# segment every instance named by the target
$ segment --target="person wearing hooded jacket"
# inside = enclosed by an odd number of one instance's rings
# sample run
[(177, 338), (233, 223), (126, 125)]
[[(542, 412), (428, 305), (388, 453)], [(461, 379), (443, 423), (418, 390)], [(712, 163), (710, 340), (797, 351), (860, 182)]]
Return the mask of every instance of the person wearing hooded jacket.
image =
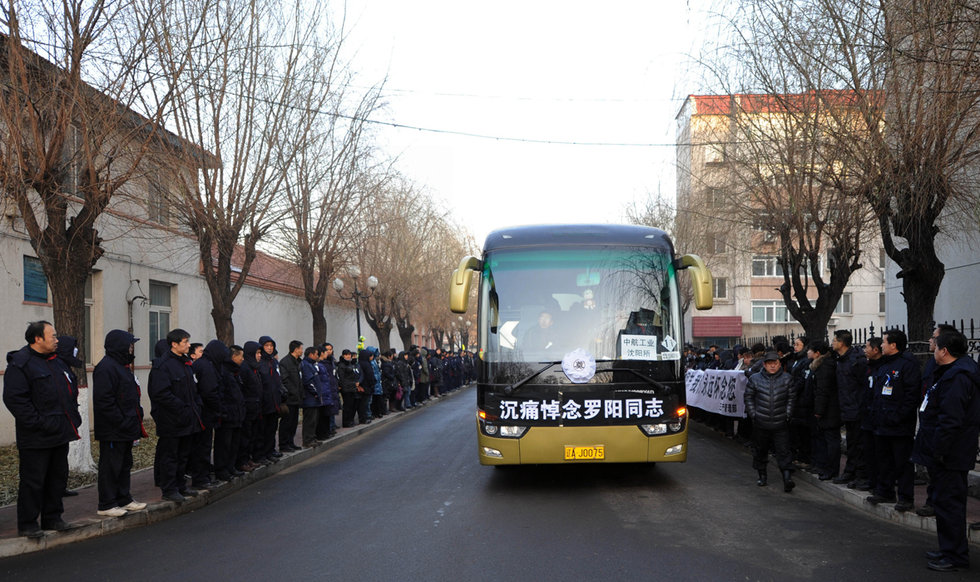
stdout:
[[(19, 483), (17, 507), (17, 523), (19, 535), (35, 538), (41, 537), (44, 529), (66, 530), (72, 526), (61, 518), (64, 510), (62, 495), (66, 488), (68, 476), (68, 442), (80, 439), (77, 430), (80, 423), (77, 400), (70, 385), (68, 368), (55, 354), (59, 342), (54, 328), (48, 321), (32, 322), (25, 332), (26, 346), (7, 354), (7, 366), (4, 376), (3, 402), (15, 419), (16, 442), (19, 456)], [(37, 522), (40, 515), (40, 528)]]
[(151, 402), (151, 415), (155, 421), (158, 438), (154, 467), (156, 483), (163, 493), (163, 499), (179, 503), (184, 501), (186, 496), (197, 496), (197, 491), (186, 487), (185, 474), (195, 434), (204, 430), (191, 360), (187, 355), (190, 346), (189, 335), (186, 331), (178, 328), (170, 331), (166, 338), (169, 349), (154, 360), (149, 376), (148, 392)]
[(222, 362), (229, 357), (228, 347), (219, 340), (215, 339), (206, 344), (202, 356), (193, 361), (192, 367), (196, 380), (197, 391), (202, 407), (202, 419), (204, 430), (196, 434), (188, 466), (193, 486), (198, 489), (207, 489), (215, 486), (211, 479), (211, 458), (214, 439), (214, 429), (221, 422)]
[(117, 517), (131, 511), (138, 511), (145, 508), (147, 504), (133, 500), (130, 489), (134, 441), (147, 436), (142, 423), (144, 414), (141, 404), (141, 387), (131, 368), (134, 360), (134, 343), (140, 340), (127, 331), (114, 329), (107, 334), (104, 341), (105, 355), (94, 368), (92, 395), (95, 439), (99, 441), (98, 484), (98, 515)]
[(245, 474), (236, 467), (241, 441), (241, 429), (245, 416), (245, 408), (243, 392), (243, 382), (240, 372), (244, 360), (242, 347), (235, 345), (224, 349), (218, 357), (224, 357), (217, 366), (219, 378), (220, 412), (218, 423), (215, 428), (214, 451), (214, 470), (216, 479), (226, 481)]
[(245, 414), (241, 430), (239, 451), (236, 466), (238, 470), (248, 472), (258, 467), (261, 460), (257, 455), (258, 446), (261, 441), (262, 427), (262, 412), (261, 408), (262, 390), (262, 384), (258, 368), (258, 354), (261, 348), (256, 341), (248, 341), (243, 345), (242, 362), (239, 367), (239, 377), (241, 381)]
[(940, 330), (935, 340), (934, 359), (938, 367), (933, 374), (934, 382), (928, 389), (919, 410), (919, 429), (914, 442), (912, 461), (927, 467), (932, 487), (930, 502), (935, 511), (939, 551), (927, 552), (928, 568), (939, 571), (951, 571), (969, 566), (968, 540), (966, 533), (966, 518), (968, 475), (975, 465), (978, 435), (980, 435), (980, 371), (974, 361), (966, 355), (967, 342), (963, 334), (955, 330)]

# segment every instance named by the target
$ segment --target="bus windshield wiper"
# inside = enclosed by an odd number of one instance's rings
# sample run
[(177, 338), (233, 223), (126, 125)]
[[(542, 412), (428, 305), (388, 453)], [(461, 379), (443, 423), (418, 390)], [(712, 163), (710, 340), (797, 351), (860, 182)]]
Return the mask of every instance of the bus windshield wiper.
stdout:
[(507, 386), (503, 389), (504, 393), (509, 396), (516, 390), (534, 378), (560, 362), (548, 362), (545, 366), (517, 382)]

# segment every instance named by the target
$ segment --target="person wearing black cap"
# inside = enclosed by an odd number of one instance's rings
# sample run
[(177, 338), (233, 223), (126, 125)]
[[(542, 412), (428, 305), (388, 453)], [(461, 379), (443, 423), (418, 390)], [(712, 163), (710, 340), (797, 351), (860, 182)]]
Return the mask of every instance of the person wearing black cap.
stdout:
[[(16, 439), (19, 456), (19, 484), (17, 506), (17, 523), (19, 535), (35, 538), (43, 537), (42, 528), (63, 531), (73, 527), (61, 518), (64, 510), (62, 495), (66, 488), (68, 476), (68, 443), (79, 439), (78, 428), (80, 420), (76, 395), (65, 388), (65, 379), (71, 375), (68, 368), (56, 353), (59, 341), (53, 325), (44, 321), (30, 323), (25, 333), (26, 345), (7, 354), (7, 367), (4, 374), (3, 402), (15, 419)], [(40, 528), (37, 522), (39, 515), (41, 520)]]
[(769, 352), (763, 357), (763, 369), (749, 377), (744, 395), (746, 415), (753, 421), (753, 441), (754, 449), (753, 466), (758, 472), (757, 486), (767, 485), (767, 470), (769, 450), (774, 448), (777, 462), (782, 474), (785, 492), (789, 492), (796, 486), (792, 478), (792, 456), (789, 444), (789, 421), (792, 417), (795, 396), (790, 375), (783, 370), (777, 353)]
[(93, 373), (93, 392), (94, 436), (99, 441), (98, 484), (98, 514), (102, 516), (119, 517), (130, 511), (138, 511), (146, 507), (145, 503), (135, 501), (130, 492), (130, 476), (133, 464), (133, 441), (147, 436), (142, 423), (144, 414), (140, 403), (141, 389), (131, 367), (134, 360), (134, 343), (140, 340), (127, 331), (115, 329), (105, 336), (105, 355), (95, 367)]

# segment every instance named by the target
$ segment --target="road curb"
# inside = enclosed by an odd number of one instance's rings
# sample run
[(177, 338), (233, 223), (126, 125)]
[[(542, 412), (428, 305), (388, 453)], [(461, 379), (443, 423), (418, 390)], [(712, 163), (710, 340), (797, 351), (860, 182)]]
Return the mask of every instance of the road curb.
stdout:
[[(423, 413), (428, 408), (448, 398), (453, 398), (465, 392), (469, 386), (465, 386), (435, 399), (429, 398), (429, 404), (406, 411), (390, 413), (365, 425), (359, 425), (336, 435), (319, 446), (285, 454), (277, 463), (264, 466), (213, 489), (200, 491), (199, 495), (180, 504), (167, 501), (149, 502), (144, 510), (129, 513), (119, 518), (94, 516), (90, 519), (77, 520), (72, 522), (78, 526), (63, 532), (45, 531), (44, 535), (37, 539), (18, 537), (0, 539), (0, 558), (38, 552), (92, 538), (108, 535), (166, 520), (190, 512), (200, 510), (213, 503), (275, 474), (311, 459), (356, 438), (365, 433), (379, 429), (414, 414)], [(148, 468), (133, 473), (134, 475), (153, 470)]]
[[(936, 533), (936, 519), (919, 516), (914, 511), (904, 512), (895, 511), (893, 504), (872, 505), (864, 500), (871, 493), (847, 488), (843, 485), (837, 485), (827, 481), (820, 481), (818, 477), (805, 471), (796, 470), (793, 476), (794, 480), (806, 482), (828, 494), (844, 504), (880, 519), (896, 523), (909, 528)], [(699, 434), (714, 437), (718, 440), (728, 441), (751, 460), (751, 454), (748, 448), (739, 445), (736, 441), (726, 438), (718, 432), (698, 422), (692, 422), (689, 426)], [(980, 531), (967, 529), (968, 539), (971, 546), (980, 548)], [(747, 473), (747, 478), (755, 478)]]

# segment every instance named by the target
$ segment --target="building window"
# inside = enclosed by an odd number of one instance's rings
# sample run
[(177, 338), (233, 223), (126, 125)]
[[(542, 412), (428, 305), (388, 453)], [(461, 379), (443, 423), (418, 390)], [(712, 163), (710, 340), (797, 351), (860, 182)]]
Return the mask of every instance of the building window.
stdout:
[(147, 210), (149, 220), (162, 225), (168, 225), (170, 221), (169, 203), (167, 193), (164, 187), (152, 181), (149, 186), (147, 201)]
[(752, 323), (784, 323), (790, 321), (788, 309), (783, 301), (774, 300), (768, 301), (752, 301)]
[(884, 270), (887, 264), (887, 254), (884, 248), (879, 249), (878, 268)]
[(24, 301), (28, 302), (43, 303), (48, 303), (48, 297), (47, 280), (40, 259), (24, 255), (23, 260)]
[(835, 308), (834, 314), (852, 314), (852, 294), (848, 292), (842, 294), (838, 304)]
[(880, 292), (878, 296), (878, 303), (879, 307), (878, 311), (883, 314), (886, 313), (886, 292)]
[(725, 254), (727, 251), (727, 246), (725, 238), (721, 235), (716, 234), (709, 236), (709, 254)]
[(762, 255), (753, 256), (752, 263), (752, 277), (772, 277), (776, 276), (783, 277), (783, 271), (782, 267), (779, 263), (778, 258), (774, 256)]
[(713, 285), (713, 299), (717, 299), (722, 300), (728, 299), (727, 286), (727, 278), (716, 278), (718, 277), (712, 279)]
[(705, 203), (707, 208), (716, 209), (721, 209), (724, 205), (720, 189), (711, 187), (706, 189), (705, 198)]
[(93, 363), (92, 355), (94, 351), (94, 343), (92, 323), (92, 309), (94, 304), (93, 295), (93, 284), (91, 273), (87, 278), (84, 287), (84, 337), (85, 341), (83, 357), (84, 362), (88, 365)]
[(724, 163), (726, 156), (725, 148), (724, 144), (707, 144), (705, 152), (705, 164), (711, 164)]
[(148, 344), (150, 361), (155, 358), (154, 350), (158, 341), (166, 337), (171, 328), (171, 306), (172, 286), (164, 283), (157, 283), (151, 281), (149, 285), (150, 293), (149, 318), (149, 339)]

